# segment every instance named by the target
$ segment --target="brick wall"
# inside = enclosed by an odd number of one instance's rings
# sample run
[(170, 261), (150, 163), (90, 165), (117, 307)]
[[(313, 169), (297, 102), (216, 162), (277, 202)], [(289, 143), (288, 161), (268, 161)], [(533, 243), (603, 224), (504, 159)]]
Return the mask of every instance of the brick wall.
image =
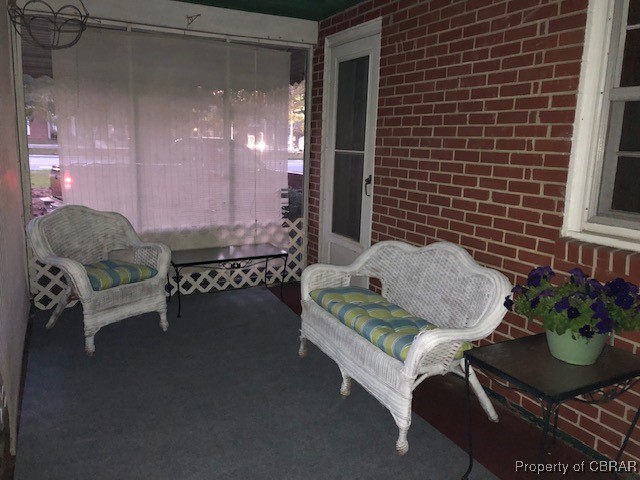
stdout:
[[(309, 260), (318, 260), (323, 54), (324, 37), (374, 18), (383, 18), (374, 189), (373, 242), (398, 238), (420, 246), (444, 239), (464, 246), (479, 263), (501, 270), (513, 283), (520, 282), (534, 266), (550, 265), (560, 273), (577, 266), (604, 281), (621, 275), (634, 282), (640, 281), (640, 254), (612, 249), (561, 238), (565, 192), (586, 19), (587, 0), (548, 1), (544, 0), (495, 1), (475, 0), (370, 0), (320, 23), (320, 38), (313, 59), (309, 228)], [(604, 407), (571, 404), (561, 410), (560, 428), (599, 452), (613, 458), (640, 401), (637, 388)], [(540, 325), (510, 313), (488, 341), (494, 342), (542, 331)], [(540, 409), (534, 401), (487, 381), (489, 387), (538, 415)], [(640, 460), (640, 434), (637, 430), (627, 448), (624, 458)], [(632, 334), (615, 340), (617, 345), (635, 352), (640, 342), (640, 335)]]

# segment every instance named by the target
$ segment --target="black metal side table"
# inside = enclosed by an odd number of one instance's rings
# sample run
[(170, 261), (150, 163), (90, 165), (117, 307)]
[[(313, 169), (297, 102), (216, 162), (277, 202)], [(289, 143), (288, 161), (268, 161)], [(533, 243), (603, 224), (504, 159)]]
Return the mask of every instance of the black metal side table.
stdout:
[[(561, 405), (570, 400), (593, 404), (602, 404), (610, 401), (622, 394), (634, 385), (640, 376), (640, 358), (629, 352), (607, 345), (595, 364), (587, 366), (577, 366), (560, 361), (551, 355), (547, 346), (545, 334), (540, 334), (471, 349), (465, 352), (465, 367), (467, 398), (469, 463), (468, 468), (462, 479), (468, 479), (473, 466), (470, 386), (468, 382), (470, 365), (495, 379), (509, 382), (509, 388), (513, 388), (538, 399), (543, 410), (543, 428), (537, 463), (542, 463), (547, 439), (549, 432), (551, 415), (554, 414), (553, 436), (554, 440), (557, 432), (558, 410)], [(631, 434), (640, 416), (640, 406), (631, 423), (615, 460), (619, 461)]]

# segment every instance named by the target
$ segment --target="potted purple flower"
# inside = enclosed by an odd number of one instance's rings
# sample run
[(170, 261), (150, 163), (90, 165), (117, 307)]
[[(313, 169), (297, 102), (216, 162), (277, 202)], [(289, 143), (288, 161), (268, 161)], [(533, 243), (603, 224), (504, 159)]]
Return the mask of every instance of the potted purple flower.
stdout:
[(556, 275), (549, 266), (541, 266), (534, 269), (529, 273), (526, 284), (515, 286), (510, 295), (506, 297), (504, 304), (506, 308), (530, 319), (537, 318), (541, 320), (546, 331), (550, 350), (555, 357), (572, 364), (585, 365), (594, 363), (604, 347), (608, 334), (640, 330), (640, 299), (638, 286), (620, 278), (604, 283), (589, 277), (581, 270), (577, 268), (570, 271), (570, 278), (555, 286), (550, 280)]

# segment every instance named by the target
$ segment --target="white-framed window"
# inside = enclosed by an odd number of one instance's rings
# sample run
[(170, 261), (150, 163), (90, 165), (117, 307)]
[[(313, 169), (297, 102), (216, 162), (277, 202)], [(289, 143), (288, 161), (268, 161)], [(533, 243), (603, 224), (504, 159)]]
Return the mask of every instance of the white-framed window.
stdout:
[(640, 0), (590, 0), (571, 158), (563, 234), (574, 238), (619, 248), (640, 250)]

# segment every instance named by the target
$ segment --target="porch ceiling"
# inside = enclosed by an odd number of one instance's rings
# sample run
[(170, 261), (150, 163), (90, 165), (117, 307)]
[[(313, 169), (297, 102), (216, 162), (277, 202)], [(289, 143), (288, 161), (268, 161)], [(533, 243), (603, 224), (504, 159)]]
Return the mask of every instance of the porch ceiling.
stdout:
[(293, 1), (289, 0), (176, 0), (186, 3), (198, 4), (222, 8), (296, 18), (318, 21), (344, 10), (361, 2), (363, 0), (297, 0)]

